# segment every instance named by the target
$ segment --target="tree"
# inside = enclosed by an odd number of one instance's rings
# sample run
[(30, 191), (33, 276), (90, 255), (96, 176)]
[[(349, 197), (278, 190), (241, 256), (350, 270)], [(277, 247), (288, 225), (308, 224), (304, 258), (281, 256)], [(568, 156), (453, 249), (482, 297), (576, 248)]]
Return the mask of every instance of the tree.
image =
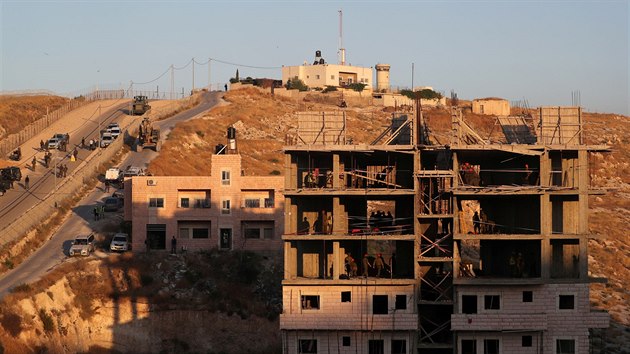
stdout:
[(237, 69), (236, 71), (235, 78), (238, 83), (239, 80), (239, 70)]
[(363, 83), (351, 83), (353, 84), (349, 84), (347, 87), (355, 91), (360, 93), (364, 90), (367, 85)]
[(410, 98), (411, 99), (426, 99), (430, 100), (437, 99), (441, 99), (442, 95), (441, 94), (430, 89), (424, 89), (417, 91), (405, 90), (401, 90), (400, 93), (405, 96)]
[(292, 89), (296, 89), (300, 91), (307, 91), (308, 87), (303, 81), (296, 77), (289, 79), (285, 85), (285, 86), (288, 90)]

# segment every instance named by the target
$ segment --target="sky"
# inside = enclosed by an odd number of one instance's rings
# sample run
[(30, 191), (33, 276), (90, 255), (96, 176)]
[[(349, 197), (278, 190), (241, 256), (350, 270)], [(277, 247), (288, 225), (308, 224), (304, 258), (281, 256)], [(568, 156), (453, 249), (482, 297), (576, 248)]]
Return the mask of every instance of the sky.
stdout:
[(338, 62), (339, 32), (339, 10), (343, 10), (343, 40), (347, 62), (353, 65), (373, 67), (377, 63), (391, 64), (390, 81), (394, 87), (430, 86), (448, 96), (452, 90), (462, 99), (496, 96), (527, 103), (529, 107), (545, 105), (572, 105), (572, 92), (579, 92), (581, 105), (588, 111), (629, 114), (629, 25), (630, 1), (527, 1), (495, 0), (475, 1), (209, 1), (56, 1), (0, 0), (0, 91), (47, 89), (63, 95), (77, 95), (95, 88), (149, 90), (170, 91), (171, 83), (177, 92), (190, 92), (194, 73), (195, 87), (221, 87), (239, 70), (240, 76), (281, 78), (281, 67), (314, 61), (315, 50), (320, 50), (328, 63)]

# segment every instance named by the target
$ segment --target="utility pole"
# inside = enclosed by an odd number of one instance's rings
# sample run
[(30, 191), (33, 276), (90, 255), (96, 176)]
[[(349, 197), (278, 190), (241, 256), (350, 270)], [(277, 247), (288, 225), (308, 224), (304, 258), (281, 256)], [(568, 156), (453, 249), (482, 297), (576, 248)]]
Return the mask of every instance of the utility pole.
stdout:
[(195, 60), (193, 56), (192, 61), (192, 85), (191, 96), (195, 89)]
[(172, 63), (171, 66), (171, 82), (170, 93), (170, 97), (171, 101), (173, 99), (174, 89), (174, 67)]
[(208, 91), (212, 91), (211, 86), (211, 58), (208, 58)]

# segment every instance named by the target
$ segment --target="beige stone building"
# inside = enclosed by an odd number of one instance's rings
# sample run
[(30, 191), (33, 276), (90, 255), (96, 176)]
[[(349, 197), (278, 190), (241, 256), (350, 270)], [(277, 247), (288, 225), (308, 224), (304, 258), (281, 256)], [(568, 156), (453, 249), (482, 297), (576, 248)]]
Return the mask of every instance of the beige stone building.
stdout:
[(282, 66), (282, 82), (284, 86), (289, 79), (296, 78), (300, 79), (308, 86), (312, 88), (318, 87), (323, 89), (327, 86), (344, 87), (353, 83), (362, 83), (366, 85), (365, 90), (372, 90), (373, 84), (373, 69), (370, 67), (364, 67), (341, 64), (330, 64), (326, 62), (321, 58), (321, 54), (318, 50), (314, 63), (310, 65), (306, 63), (299, 66)]
[(213, 155), (211, 160), (212, 168), (210, 176), (142, 176), (125, 179), (125, 219), (132, 222), (132, 245), (135, 252), (146, 250), (146, 244), (156, 250), (170, 250), (172, 236), (176, 236), (178, 249), (197, 250), (217, 248), (223, 250), (240, 249), (265, 252), (280, 252), (282, 245), (280, 237), (283, 229), (283, 178), (279, 176), (241, 176), (241, 156), (237, 154)]
[[(411, 118), (402, 123), (410, 129), (390, 129), (408, 136), (392, 136), (373, 145), (351, 145), (346, 143), (343, 118), (329, 115), (300, 115), (298, 125), (311, 127), (296, 145), (285, 146), (285, 205), (283, 309), (280, 319), (284, 353), (448, 354), (590, 353), (589, 330), (608, 327), (609, 314), (589, 309), (589, 282), (595, 281), (588, 274), (588, 240), (594, 237), (588, 230), (588, 197), (604, 192), (590, 186), (588, 153), (609, 151), (607, 146), (583, 145), (580, 108), (541, 107), (538, 130), (514, 119), (504, 122), (505, 141), (495, 145), (480, 139), (462, 119), (459, 108), (452, 108), (453, 135), (449, 145), (428, 145)], [(327, 139), (318, 138), (317, 131), (328, 132)], [(320, 117), (319, 130), (314, 117)]]
[(478, 114), (492, 115), (501, 116), (510, 116), (510, 106), (508, 101), (504, 99), (500, 98), (492, 97), (486, 98), (474, 99), (472, 103), (472, 112)]

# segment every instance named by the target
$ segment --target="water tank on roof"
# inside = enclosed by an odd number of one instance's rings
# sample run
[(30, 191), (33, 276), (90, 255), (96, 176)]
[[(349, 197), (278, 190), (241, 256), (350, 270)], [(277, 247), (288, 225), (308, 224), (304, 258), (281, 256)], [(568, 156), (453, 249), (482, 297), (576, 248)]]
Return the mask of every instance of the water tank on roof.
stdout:
[(320, 50), (316, 50), (316, 55), (315, 53), (316, 57), (317, 58), (321, 57), (321, 52)]
[(228, 127), (227, 132), (227, 138), (230, 139), (235, 139), (236, 137), (236, 129), (233, 127)]
[(325, 60), (322, 58), (319, 59), (319, 64), (325, 64)]
[(215, 154), (225, 154), (224, 146), (223, 144), (219, 144), (215, 146)]

